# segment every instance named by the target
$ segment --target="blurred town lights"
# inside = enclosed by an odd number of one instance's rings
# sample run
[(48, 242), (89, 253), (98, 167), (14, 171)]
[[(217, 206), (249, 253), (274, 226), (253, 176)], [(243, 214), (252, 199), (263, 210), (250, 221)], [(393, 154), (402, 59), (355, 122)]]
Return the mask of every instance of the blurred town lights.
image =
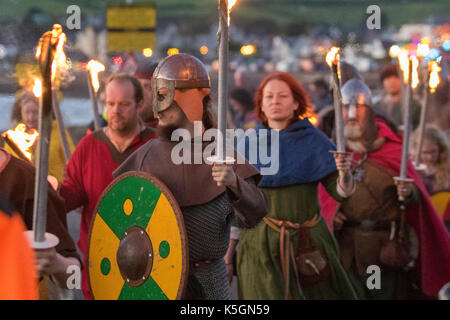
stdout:
[(442, 46), (445, 51), (449, 51), (450, 49), (450, 40), (445, 40), (442, 45)]
[(151, 48), (145, 48), (145, 50), (144, 48), (142, 52), (144, 56), (144, 57), (149, 58), (152, 56), (153, 52)]
[(112, 59), (115, 65), (120, 66), (123, 62), (123, 60), (121, 56), (116, 56), (118, 57), (112, 57)]
[(176, 48), (170, 48), (169, 50), (168, 48), (167, 55), (171, 56), (172, 55), (178, 54), (179, 52), (180, 51)]
[(204, 45), (200, 47), (200, 52), (202, 55), (206, 55), (208, 52), (208, 47)]
[(254, 54), (256, 51), (256, 50), (255, 46), (251, 45), (245, 45), (241, 47), (240, 51), (242, 55), (246, 55), (246, 56)]
[(430, 60), (436, 60), (441, 55), (440, 52), (437, 48), (432, 48), (426, 56), (427, 59)]
[(401, 50), (401, 48), (397, 45), (392, 45), (390, 48), (389, 52), (389, 56), (392, 58), (397, 58)]
[(417, 47), (417, 56), (419, 57), (423, 57), (427, 55), (430, 51), (430, 48), (428, 44), (426, 43), (419, 43)]

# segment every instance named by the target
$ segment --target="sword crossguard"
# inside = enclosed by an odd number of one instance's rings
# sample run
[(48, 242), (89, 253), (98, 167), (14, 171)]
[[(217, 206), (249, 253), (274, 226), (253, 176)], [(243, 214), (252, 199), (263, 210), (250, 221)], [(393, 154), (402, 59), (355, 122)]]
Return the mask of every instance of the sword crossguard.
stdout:
[(209, 157), (206, 159), (208, 164), (212, 165), (213, 164), (224, 164), (231, 165), (235, 163), (235, 159), (232, 157), (225, 157), (225, 159), (220, 158), (217, 155)]
[[(395, 177), (393, 177), (394, 181), (403, 182), (414, 182), (414, 180), (409, 178)], [(405, 201), (404, 197), (400, 196), (399, 197), (400, 205), (400, 209), (403, 210), (405, 209), (404, 201)]]
[(32, 230), (27, 230), (29, 231), (25, 231), (25, 235), (29, 242), (31, 247), (36, 250), (43, 249), (48, 249), (56, 247), (59, 243), (59, 239), (57, 236), (47, 232), (45, 234), (45, 240), (42, 242), (38, 242), (34, 240), (34, 231)]

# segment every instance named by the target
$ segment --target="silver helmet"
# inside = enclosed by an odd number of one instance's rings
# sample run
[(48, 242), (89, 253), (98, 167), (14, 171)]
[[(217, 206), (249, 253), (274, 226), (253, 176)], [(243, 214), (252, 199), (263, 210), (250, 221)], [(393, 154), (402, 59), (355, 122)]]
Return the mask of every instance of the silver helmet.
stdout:
[(358, 79), (354, 78), (349, 80), (343, 85), (341, 89), (342, 103), (343, 106), (348, 106), (349, 110), (349, 116), (352, 117), (355, 113), (355, 109), (357, 105), (364, 105), (373, 108), (371, 91), (364, 82)]
[(355, 78), (348, 81), (342, 86), (341, 91), (342, 101), (343, 107), (348, 105), (349, 109), (349, 114), (353, 114), (352, 113), (357, 105), (364, 105), (369, 107), (373, 107), (371, 91), (370, 90), (365, 83), (358, 79)]
[(210, 78), (204, 64), (197, 58), (188, 54), (180, 53), (181, 54), (172, 55), (167, 57), (160, 62), (154, 71), (152, 79), (153, 101), (153, 108), (155, 115), (160, 112), (169, 108), (173, 102), (175, 89), (210, 88)]

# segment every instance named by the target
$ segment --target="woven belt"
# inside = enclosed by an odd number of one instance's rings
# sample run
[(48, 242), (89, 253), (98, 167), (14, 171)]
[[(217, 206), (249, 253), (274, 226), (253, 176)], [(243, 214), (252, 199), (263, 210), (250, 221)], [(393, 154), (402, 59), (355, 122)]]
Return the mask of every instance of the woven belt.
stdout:
[[(289, 268), (291, 264), (291, 261), (295, 261), (295, 256), (293, 250), (293, 246), (290, 240), (291, 236), (296, 234), (301, 227), (306, 227), (310, 228), (315, 226), (321, 219), (321, 215), (315, 215), (312, 219), (300, 224), (301, 223), (295, 223), (285, 220), (278, 220), (273, 218), (267, 217), (263, 218), (264, 222), (270, 227), (276, 231), (280, 233), (280, 254), (281, 266), (285, 283), (285, 299), (289, 299), (289, 279), (290, 275)], [(297, 275), (297, 268), (296, 263), (292, 263), (293, 267), (295, 271), (296, 281), (299, 291), (302, 292), (299, 281)]]

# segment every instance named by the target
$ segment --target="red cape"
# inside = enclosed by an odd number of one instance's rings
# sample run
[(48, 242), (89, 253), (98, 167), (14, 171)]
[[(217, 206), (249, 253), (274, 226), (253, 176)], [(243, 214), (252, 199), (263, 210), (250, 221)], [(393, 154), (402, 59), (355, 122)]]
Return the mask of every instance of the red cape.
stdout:
[[(413, 179), (420, 193), (420, 198), (417, 204), (412, 206), (408, 206), (406, 210), (406, 222), (415, 229), (419, 239), (419, 255), (418, 260), (414, 269), (416, 275), (420, 280), (422, 291), (427, 296), (437, 297), (438, 291), (448, 282), (450, 282), (450, 237), (448, 232), (439, 216), (432, 204), (429, 196), (418, 174), (409, 160), (408, 162), (407, 173), (407, 177)], [(386, 124), (381, 120), (377, 120), (378, 132), (378, 137), (385, 137), (386, 141), (381, 148), (368, 154), (369, 159), (384, 167), (390, 173), (395, 176), (399, 176), (402, 150), (402, 142), (401, 138), (394, 134)], [(326, 220), (331, 230), (332, 228), (332, 220), (337, 208), (338, 203), (328, 195), (324, 188), (320, 184), (319, 189), (319, 198), (322, 208), (322, 214)], [(362, 155), (356, 153), (354, 157), (357, 161)]]

